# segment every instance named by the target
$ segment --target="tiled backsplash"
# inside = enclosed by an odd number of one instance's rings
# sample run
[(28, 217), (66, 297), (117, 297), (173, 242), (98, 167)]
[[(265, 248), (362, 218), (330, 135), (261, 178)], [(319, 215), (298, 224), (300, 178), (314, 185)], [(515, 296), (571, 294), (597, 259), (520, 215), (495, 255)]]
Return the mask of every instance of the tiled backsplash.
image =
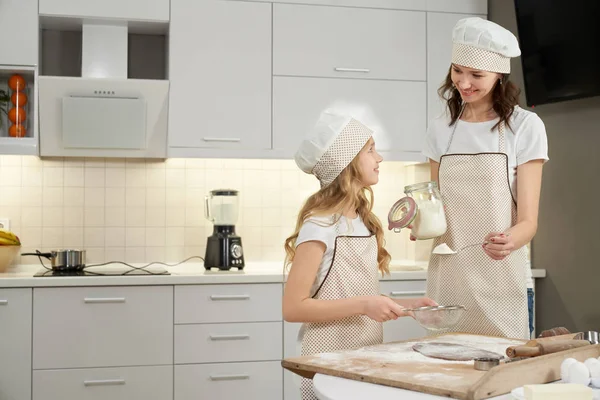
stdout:
[[(168, 159), (159, 161), (131, 159), (61, 158), (42, 159), (32, 156), (0, 156), (0, 217), (10, 218), (11, 230), (20, 236), (23, 244), (22, 252), (63, 248), (86, 248), (88, 263), (117, 260), (131, 262), (147, 262), (156, 261), (177, 262), (193, 255), (204, 256), (206, 239), (212, 232), (212, 224), (204, 218), (204, 196), (210, 190), (223, 187), (239, 189), (241, 206), (237, 232), (242, 237), (246, 261), (282, 261), (284, 257), (283, 240), (293, 232), (297, 214), (305, 198), (319, 188), (318, 182), (313, 176), (302, 173), (291, 160)], [(387, 247), (394, 259), (426, 259), (430, 244), (409, 242), (407, 231), (396, 234), (387, 230), (387, 213), (394, 201), (403, 196), (403, 188), (406, 184), (429, 179), (429, 170), (426, 165), (397, 162), (383, 162), (380, 168), (380, 183), (375, 186), (375, 211), (382, 221), (386, 232)], [(24, 257), (16, 262), (33, 263), (38, 260)]]

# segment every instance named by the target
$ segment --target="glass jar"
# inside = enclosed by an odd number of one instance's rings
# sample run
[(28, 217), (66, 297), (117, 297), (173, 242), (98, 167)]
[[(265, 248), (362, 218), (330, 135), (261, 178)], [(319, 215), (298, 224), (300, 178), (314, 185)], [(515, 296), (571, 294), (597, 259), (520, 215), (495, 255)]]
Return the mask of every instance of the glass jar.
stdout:
[(429, 239), (441, 236), (447, 231), (447, 225), (443, 202), (436, 181), (431, 181), (407, 186), (405, 187), (404, 191), (406, 195), (414, 199), (417, 206), (417, 210), (415, 218), (412, 223), (412, 235), (418, 239)]
[(412, 224), (412, 235), (417, 239), (421, 240), (430, 239), (441, 236), (446, 232), (447, 228), (446, 218), (442, 198), (436, 182), (430, 181), (406, 186), (404, 190), (406, 196), (395, 203), (388, 215), (389, 229), (393, 229), (397, 231)]

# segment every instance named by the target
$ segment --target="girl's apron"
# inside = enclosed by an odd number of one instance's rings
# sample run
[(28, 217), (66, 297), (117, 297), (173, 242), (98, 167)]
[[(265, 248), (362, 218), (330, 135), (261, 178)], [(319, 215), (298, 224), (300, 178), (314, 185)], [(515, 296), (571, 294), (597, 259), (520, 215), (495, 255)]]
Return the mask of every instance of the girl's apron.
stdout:
[[(380, 296), (377, 256), (378, 252), (376, 237), (372, 235), (367, 237), (349, 236), (340, 236), (336, 238), (333, 258), (331, 266), (321, 285), (313, 297), (319, 300), (334, 300), (359, 296)], [(364, 315), (357, 315), (335, 321), (305, 324), (301, 347), (301, 356), (312, 354), (358, 348), (371, 345), (381, 344), (383, 340), (383, 325)], [(302, 400), (313, 400), (317, 399), (313, 392), (313, 385), (311, 379), (302, 378), (301, 385)]]
[[(452, 330), (458, 332), (524, 339), (529, 339), (526, 282), (526, 247), (514, 251), (502, 261), (492, 260), (479, 245), (466, 248), (454, 255), (431, 255), (428, 271), (427, 286), (427, 295), (442, 305), (465, 305), (466, 311), (463, 318)], [(446, 208), (448, 231), (434, 241), (433, 247), (445, 242), (451, 249), (460, 249), (468, 245), (482, 243), (485, 236), (491, 232), (504, 232), (516, 223), (517, 215), (516, 203), (512, 195), (509, 183), (508, 157), (505, 153), (505, 123), (499, 123), (498, 153), (458, 154), (447, 154), (459, 120), (456, 121), (445, 153), (441, 158), (439, 168), (439, 186)]]

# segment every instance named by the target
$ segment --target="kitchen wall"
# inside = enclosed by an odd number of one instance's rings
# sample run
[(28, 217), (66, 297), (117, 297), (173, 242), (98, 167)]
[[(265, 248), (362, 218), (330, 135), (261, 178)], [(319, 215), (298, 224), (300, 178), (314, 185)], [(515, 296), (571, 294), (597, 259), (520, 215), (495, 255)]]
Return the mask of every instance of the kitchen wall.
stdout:
[[(247, 261), (283, 261), (283, 240), (293, 232), (297, 214), (305, 198), (318, 189), (318, 182), (313, 176), (302, 173), (291, 160), (170, 159), (164, 161), (117, 159), (80, 159), (64, 158), (41, 159), (31, 156), (0, 156), (0, 217), (10, 217), (11, 229), (19, 235), (23, 244), (23, 251), (48, 250), (66, 247), (87, 249), (88, 263), (118, 260), (133, 262), (165, 261), (176, 262), (193, 255), (204, 256), (206, 237), (212, 233), (212, 224), (204, 218), (204, 195), (211, 189), (226, 187), (241, 190), (240, 220), (237, 231), (242, 237)], [(384, 162), (380, 168), (380, 182), (375, 188), (375, 211), (386, 226), (388, 208), (403, 195), (403, 186), (429, 178), (429, 166), (396, 162)], [(416, 244), (408, 240), (408, 231), (397, 234), (387, 231), (387, 246), (394, 259), (427, 259), (430, 246), (429, 241)], [(34, 257), (22, 257), (25, 264), (38, 262)]]
[[(597, 211), (600, 188), (597, 183), (600, 164), (597, 154), (600, 147), (600, 97), (596, 97), (540, 106), (533, 110), (543, 119), (547, 130), (550, 160), (544, 168), (538, 230), (532, 244), (532, 267), (547, 269), (547, 277), (537, 282), (537, 301), (539, 306), (536, 310), (538, 331), (563, 325), (572, 331), (600, 330), (600, 309), (597, 304), (596, 296), (600, 273), (598, 268), (599, 258), (597, 254), (600, 222), (600, 215)], [(518, 35), (513, 1), (499, 0), (488, 0), (489, 18)], [(523, 88), (523, 76), (519, 58), (512, 62), (512, 78)]]

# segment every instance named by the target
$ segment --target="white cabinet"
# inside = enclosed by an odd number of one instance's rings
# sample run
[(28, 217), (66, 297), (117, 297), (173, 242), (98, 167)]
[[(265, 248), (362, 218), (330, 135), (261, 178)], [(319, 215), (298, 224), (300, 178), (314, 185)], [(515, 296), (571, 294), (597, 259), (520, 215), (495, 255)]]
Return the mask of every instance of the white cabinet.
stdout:
[(32, 290), (28, 288), (18, 289), (0, 289), (0, 400), (22, 400), (31, 398), (31, 356), (32, 352), (31, 343), (32, 321)]
[(33, 345), (33, 369), (39, 369), (134, 366), (173, 364), (173, 286), (120, 286), (111, 287), (36, 288), (34, 292)]
[(265, 150), (271, 147), (271, 5), (264, 3), (185, 0), (171, 0), (171, 15), (169, 49), (170, 100), (169, 105), (169, 140), (170, 156), (207, 155), (212, 153), (186, 153), (183, 149), (228, 149), (230, 157), (240, 150)]
[(173, 365), (166, 366), (136, 367), (85, 369), (69, 369), (33, 371), (33, 400), (102, 400), (106, 399), (117, 400), (141, 399), (148, 400), (169, 400), (173, 398)]
[(426, 129), (426, 82), (318, 78), (274, 77), (274, 95), (273, 116), (274, 148), (284, 150), (287, 156), (293, 155), (305, 135), (314, 125), (321, 111), (332, 105), (348, 103), (366, 107), (368, 112), (364, 121), (376, 130), (375, 139), (378, 150), (393, 153), (385, 159), (421, 159), (420, 153)]
[(38, 0), (2, 0), (0, 3), (0, 26), (2, 33), (0, 36), (0, 65), (29, 66), (33, 66), (38, 64)]
[(275, 4), (273, 10), (273, 75), (377, 79), (392, 79), (418, 81), (426, 81), (426, 12), (384, 10), (353, 8)]
[[(445, 79), (450, 68), (452, 52), (452, 30), (454, 26), (460, 19), (475, 16), (473, 15), (448, 13), (439, 13), (429, 12), (427, 15), (427, 104), (427, 114), (428, 120), (435, 118), (444, 111), (445, 105), (439, 96), (437, 91)], [(486, 18), (486, 15), (477, 15), (482, 18)]]
[[(412, 317), (402, 317), (394, 321), (384, 322), (384, 342), (404, 341), (425, 336), (427, 331), (419, 325)], [(381, 293), (393, 298), (413, 298), (425, 296), (426, 290), (426, 280), (403, 281), (382, 281), (380, 285)]]
[[(284, 340), (284, 358), (299, 357), (301, 354), (301, 349), (298, 341), (298, 337), (302, 324), (300, 323), (294, 323), (284, 322), (283, 336)], [(284, 400), (301, 400), (300, 387), (301, 377), (286, 369), (284, 369)]]
[(225, 400), (238, 400), (242, 399), (253, 400), (282, 400), (281, 362), (269, 362), (233, 363), (195, 365), (175, 365), (175, 381), (174, 400), (182, 400), (214, 399)]
[(146, 21), (169, 22), (169, 0), (104, 0), (100, 1), (94, 0), (39, 0), (39, 13), (44, 16), (67, 17), (87, 17), (132, 20)]

